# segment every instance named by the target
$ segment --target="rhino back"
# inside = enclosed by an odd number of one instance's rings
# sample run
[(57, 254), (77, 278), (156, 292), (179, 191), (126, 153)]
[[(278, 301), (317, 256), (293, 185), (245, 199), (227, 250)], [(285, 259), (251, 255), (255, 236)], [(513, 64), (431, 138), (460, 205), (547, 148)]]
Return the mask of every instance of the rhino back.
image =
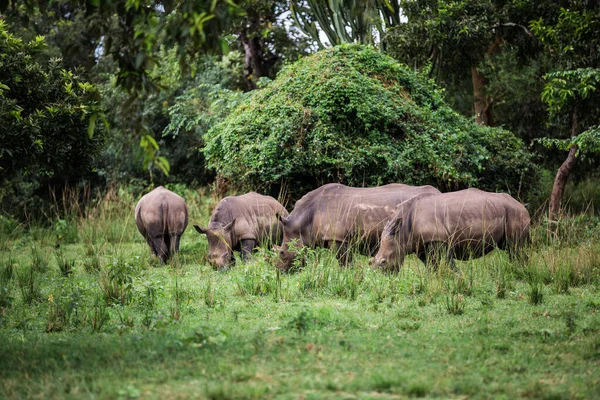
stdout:
[(215, 209), (212, 215), (209, 227), (229, 225), (235, 218), (235, 241), (243, 239), (252, 239), (261, 241), (273, 231), (283, 231), (277, 218), (277, 214), (287, 216), (288, 212), (278, 201), (271, 197), (262, 195), (254, 192), (251, 192), (246, 194), (238, 196), (229, 196), (223, 199)]
[(143, 234), (150, 236), (154, 236), (166, 233), (181, 235), (187, 226), (188, 218), (187, 207), (184, 200), (176, 194), (160, 186), (141, 198), (136, 207), (135, 216), (139, 229), (141, 225), (145, 231)]
[(417, 200), (409, 211), (410, 215), (410, 224), (406, 224), (410, 231), (413, 241), (421, 240), (426, 242), (443, 241), (453, 241), (457, 242), (472, 240), (479, 240), (486, 236), (493, 238), (496, 242), (500, 242), (504, 236), (508, 216), (506, 206), (507, 202), (502, 194), (490, 193), (475, 189), (468, 189), (424, 198)]
[(376, 240), (386, 223), (393, 214), (396, 206), (400, 203), (418, 194), (424, 193), (439, 194), (438, 190), (430, 186), (415, 187), (402, 184), (392, 184), (371, 188), (353, 188), (338, 184), (327, 184), (308, 194), (298, 201), (291, 216), (297, 225), (304, 226), (309, 226), (312, 234), (316, 240), (336, 240), (341, 241), (352, 235), (373, 236)]

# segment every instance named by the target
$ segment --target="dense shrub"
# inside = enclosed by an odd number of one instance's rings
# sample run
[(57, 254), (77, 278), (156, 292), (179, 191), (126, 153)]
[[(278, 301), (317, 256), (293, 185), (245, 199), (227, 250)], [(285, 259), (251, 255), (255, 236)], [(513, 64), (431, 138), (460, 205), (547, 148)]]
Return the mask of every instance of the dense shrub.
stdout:
[(4, 209), (11, 209), (17, 205), (29, 204), (31, 210), (37, 209), (32, 197), (36, 190), (58, 178), (63, 182), (83, 177), (91, 172), (95, 158), (103, 146), (104, 137), (98, 129), (94, 132), (95, 121), (100, 126), (101, 111), (98, 104), (99, 94), (95, 86), (86, 81), (75, 72), (62, 69), (60, 59), (50, 59), (44, 54), (45, 44), (43, 37), (39, 37), (27, 43), (9, 33), (4, 22), (0, 21), (0, 122), (0, 201)]
[(528, 188), (533, 180), (535, 168), (522, 142), (506, 130), (477, 125), (456, 113), (443, 101), (443, 93), (434, 83), (391, 58), (379, 53), (372, 48), (359, 45), (343, 45), (319, 52), (283, 69), (277, 78), (261, 90), (255, 92), (226, 118), (205, 135), (206, 145), (204, 151), (209, 165), (225, 178), (241, 186), (262, 187), (277, 192), (282, 184), (297, 194), (327, 182), (340, 182), (357, 186), (401, 182), (413, 184), (432, 184), (446, 190), (472, 186), (494, 191), (500, 190), (514, 192)]

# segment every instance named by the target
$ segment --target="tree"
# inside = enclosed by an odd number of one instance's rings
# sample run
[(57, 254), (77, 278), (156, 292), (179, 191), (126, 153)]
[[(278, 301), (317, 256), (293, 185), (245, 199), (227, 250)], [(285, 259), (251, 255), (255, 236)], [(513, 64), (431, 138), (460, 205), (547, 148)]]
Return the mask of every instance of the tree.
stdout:
[(411, 0), (402, 0), (401, 8), (408, 21), (392, 28), (388, 36), (389, 51), (391, 55), (405, 62), (420, 66), (426, 63), (432, 63), (431, 74), (436, 76), (439, 84), (444, 81), (445, 86), (457, 86), (466, 80), (470, 81), (471, 99), (471, 111), (479, 123), (491, 126), (495, 124), (493, 112), (494, 100), (488, 89), (489, 79), (484, 73), (485, 67), (484, 62), (505, 49), (517, 48), (522, 58), (532, 58), (539, 52), (539, 46), (528, 28), (529, 21), (542, 15), (550, 15), (558, 10), (561, 2), (551, 1), (533, 1), (529, 2), (517, 1), (480, 0), (474, 1)]
[(104, 136), (96, 131), (96, 125), (104, 118), (99, 103), (100, 94), (94, 85), (87, 82), (78, 74), (62, 68), (59, 59), (47, 59), (44, 54), (45, 42), (41, 36), (27, 43), (8, 32), (5, 22), (0, 21), (0, 122), (0, 184), (3, 188), (4, 201), (12, 201), (7, 186), (25, 176), (31, 177), (82, 176), (90, 171), (103, 145)]
[(23, 3), (9, 1), (0, 3), (0, 12), (5, 12), (31, 26), (35, 26), (41, 36), (51, 33), (57, 36), (57, 46), (78, 66), (81, 50), (85, 51), (82, 63), (88, 67), (94, 64), (90, 57), (96, 57), (101, 54), (109, 55), (117, 62), (117, 84), (136, 94), (148, 89), (158, 89), (148, 73), (159, 62), (158, 53), (161, 46), (176, 47), (182, 67), (187, 68), (186, 56), (193, 56), (200, 52), (221, 49), (225, 44), (221, 35), (231, 25), (231, 19), (241, 11), (232, 0), (142, 0), (138, 1), (124, 0), (104, 0), (88, 1), (82, 0), (34, 1), (30, 0)]
[(244, 79), (249, 90), (256, 89), (257, 82), (262, 77), (274, 78), (276, 73), (286, 61), (294, 61), (303, 55), (307, 55), (311, 40), (304, 36), (294, 27), (287, 13), (289, 3), (285, 0), (245, 0), (239, 4), (243, 14), (234, 19), (231, 31), (234, 37), (238, 38), (239, 44), (234, 42), (232, 48), (240, 50), (244, 55)]
[(290, 2), (290, 9), (297, 26), (308, 36), (312, 37), (321, 49), (327, 48), (321, 39), (321, 32), (328, 38), (330, 47), (345, 43), (378, 44), (383, 47), (383, 39), (385, 30), (400, 23), (400, 6), (398, 1), (394, 0), (335, 0), (326, 2), (315, 0), (295, 0)]
[(600, 112), (598, 108), (600, 97), (600, 71), (597, 67), (600, 62), (600, 39), (597, 34), (600, 30), (600, 22), (598, 18), (599, 4), (574, 1), (571, 9), (561, 9), (557, 19), (553, 21), (545, 21), (541, 18), (531, 22), (531, 29), (555, 60), (558, 70), (545, 76), (547, 82), (541, 97), (548, 106), (549, 114), (558, 125), (569, 131), (570, 139), (560, 140), (541, 140), (547, 145), (557, 145), (561, 149), (569, 151), (567, 157), (558, 170), (554, 181), (549, 208), (550, 219), (558, 216), (565, 187), (580, 155), (598, 151), (598, 127), (600, 123)]
[(517, 195), (520, 187), (527, 188), (535, 176), (535, 168), (522, 142), (505, 130), (485, 127), (470, 122), (445, 104), (442, 93), (431, 81), (369, 47), (357, 45), (342, 45), (312, 55), (284, 68), (275, 80), (263, 89), (254, 92), (222, 121), (205, 135), (206, 146), (204, 152), (209, 166), (216, 169), (221, 176), (242, 186), (261, 187), (276, 193), (283, 186), (295, 196), (326, 182), (340, 182), (356, 186), (369, 186), (393, 182), (403, 182), (411, 184), (431, 184), (446, 190), (475, 186), (490, 190), (507, 190)]

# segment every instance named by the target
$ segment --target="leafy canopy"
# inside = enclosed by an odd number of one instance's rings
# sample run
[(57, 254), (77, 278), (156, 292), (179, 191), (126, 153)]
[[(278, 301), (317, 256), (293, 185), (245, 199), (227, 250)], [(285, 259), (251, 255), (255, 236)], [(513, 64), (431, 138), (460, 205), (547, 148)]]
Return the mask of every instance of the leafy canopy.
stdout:
[(206, 134), (204, 152), (209, 166), (239, 186), (264, 187), (276, 191), (282, 185), (289, 185), (289, 190), (297, 194), (327, 182), (341, 182), (356, 186), (401, 182), (412, 184), (432, 184), (444, 189), (474, 186), (489, 190), (508, 190), (516, 193), (522, 182), (533, 179), (534, 166), (522, 142), (506, 130), (480, 126), (455, 113), (443, 100), (443, 93), (429, 80), (370, 47), (346, 44), (319, 52), (283, 69), (277, 78), (261, 90), (254, 92), (227, 117)]

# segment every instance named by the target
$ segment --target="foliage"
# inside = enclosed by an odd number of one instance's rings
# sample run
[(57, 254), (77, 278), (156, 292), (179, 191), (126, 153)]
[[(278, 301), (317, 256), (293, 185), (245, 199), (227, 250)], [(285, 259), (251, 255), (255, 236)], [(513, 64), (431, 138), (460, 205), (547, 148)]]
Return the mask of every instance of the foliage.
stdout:
[[(175, 49), (162, 49), (160, 53), (162, 63), (151, 71), (151, 75), (164, 89), (159, 92), (152, 92), (127, 103), (127, 93), (117, 87), (115, 78), (108, 74), (103, 74), (104, 103), (108, 106), (113, 105), (108, 112), (112, 135), (108, 138), (107, 147), (103, 153), (102, 164), (98, 169), (100, 174), (110, 185), (126, 181), (148, 182), (151, 175), (155, 184), (171, 182), (207, 184), (214, 177), (204, 169), (204, 159), (197, 149), (203, 146), (202, 134), (222, 115), (217, 107), (228, 105), (227, 93), (233, 96), (237, 93), (224, 88), (235, 85), (241, 72), (241, 54), (234, 52), (220, 60), (210, 57), (203, 57), (194, 63), (188, 60), (194, 71), (194, 75), (182, 73)], [(133, 133), (138, 125), (143, 127), (141, 138)], [(133, 107), (138, 111), (133, 118), (129, 117)], [(109, 69), (111, 64), (107, 62), (102, 68)]]
[(9, 33), (4, 22), (0, 21), (0, 75), (3, 79), (0, 83), (0, 118), (3, 122), (0, 132), (0, 169), (4, 182), (9, 175), (13, 177), (21, 174), (51, 176), (64, 174), (69, 175), (84, 174), (89, 170), (103, 143), (103, 135), (94, 131), (95, 123), (102, 111), (98, 104), (99, 94), (95, 86), (86, 82), (79, 74), (60, 68), (60, 60), (55, 59), (45, 60), (43, 52), (45, 45), (43, 37), (38, 37), (30, 42), (25, 42)]
[(516, 194), (521, 184), (533, 181), (535, 169), (522, 143), (507, 131), (475, 125), (452, 110), (443, 102), (443, 93), (429, 80), (371, 48), (358, 45), (343, 45), (313, 55), (285, 68), (276, 79), (261, 90), (254, 93), (219, 124), (205, 135), (206, 145), (204, 150), (208, 163), (226, 178), (249, 187), (266, 187), (277, 193), (278, 185), (289, 184), (292, 192), (297, 195), (326, 182), (336, 181), (356, 186), (369, 186), (398, 181), (413, 184), (432, 184), (442, 189), (454, 189), (472, 185), (489, 190), (508, 190)]
[[(35, 29), (42, 29), (41, 34), (51, 33), (65, 38), (64, 43), (57, 42), (64, 53), (72, 55), (83, 48), (87, 54), (110, 55), (119, 67), (113, 71), (118, 85), (135, 94), (140, 94), (145, 90), (158, 88), (149, 73), (153, 67), (160, 63), (159, 49), (163, 44), (170, 48), (176, 48), (179, 59), (184, 70), (188, 67), (186, 56), (193, 55), (201, 51), (220, 49), (227, 46), (221, 37), (224, 30), (230, 25), (232, 17), (238, 14), (239, 8), (230, 0), (201, 0), (195, 1), (173, 0), (143, 0), (139, 1), (107, 0), (90, 1), (74, 0), (61, 0), (56, 2), (30, 1), (20, 4), (2, 3), (0, 8), (29, 23), (29, 15), (35, 16), (30, 20)], [(68, 34), (76, 31), (79, 35)]]

